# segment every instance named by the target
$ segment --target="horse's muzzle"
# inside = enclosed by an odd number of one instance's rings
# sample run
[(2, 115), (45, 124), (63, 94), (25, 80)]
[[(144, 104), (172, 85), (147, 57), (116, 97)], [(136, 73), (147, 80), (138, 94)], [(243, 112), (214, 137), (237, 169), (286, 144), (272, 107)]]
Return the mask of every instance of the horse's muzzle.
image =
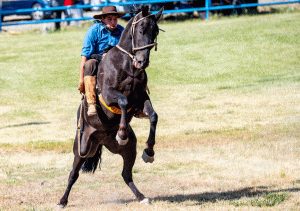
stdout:
[(134, 67), (138, 69), (140, 68), (138, 68), (139, 64), (138, 66), (138, 61), (136, 60), (134, 60)]
[(146, 62), (142, 61), (136, 61), (135, 60), (134, 65), (137, 69), (144, 70), (149, 66), (149, 61)]
[(139, 52), (137, 53), (135, 58), (134, 61), (134, 66), (138, 69), (143, 69), (143, 70), (147, 68), (149, 65), (149, 51), (145, 50), (144, 52), (146, 53)]

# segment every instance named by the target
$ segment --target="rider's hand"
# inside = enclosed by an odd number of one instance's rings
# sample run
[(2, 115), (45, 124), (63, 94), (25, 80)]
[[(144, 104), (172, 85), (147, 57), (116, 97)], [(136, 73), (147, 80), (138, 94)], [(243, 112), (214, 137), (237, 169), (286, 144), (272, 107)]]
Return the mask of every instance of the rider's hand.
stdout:
[(80, 82), (78, 88), (78, 89), (80, 92), (81, 93), (85, 94), (85, 91), (84, 82)]

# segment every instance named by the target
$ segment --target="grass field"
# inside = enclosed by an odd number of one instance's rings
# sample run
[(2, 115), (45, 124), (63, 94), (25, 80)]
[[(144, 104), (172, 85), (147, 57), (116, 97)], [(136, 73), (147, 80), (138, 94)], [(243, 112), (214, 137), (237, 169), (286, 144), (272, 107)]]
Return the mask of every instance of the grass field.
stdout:
[[(102, 158), (101, 171), (97, 170), (94, 175), (81, 174), (71, 193), (67, 210), (257, 210), (299, 210), (300, 202), (300, 126), (299, 121), (300, 99), (300, 12), (218, 19), (207, 22), (195, 19), (176, 22), (163, 20), (159, 25), (166, 33), (160, 32), (158, 39), (158, 51), (151, 52), (150, 66), (147, 70), (152, 103), (159, 116), (155, 163), (146, 165), (140, 157), (148, 134), (149, 124), (147, 120), (134, 119), (131, 124), (138, 138), (138, 156), (134, 169), (134, 179), (137, 186), (145, 195), (151, 198), (153, 205), (149, 207), (138, 203), (121, 178), (122, 164), (121, 157), (104, 150)], [(73, 161), (72, 147), (76, 126), (76, 113), (81, 97), (77, 90), (79, 60), (83, 37), (87, 28), (81, 29), (70, 29), (48, 34), (41, 34), (36, 31), (26, 32), (19, 35), (0, 33), (0, 210), (53, 210), (64, 192)]]

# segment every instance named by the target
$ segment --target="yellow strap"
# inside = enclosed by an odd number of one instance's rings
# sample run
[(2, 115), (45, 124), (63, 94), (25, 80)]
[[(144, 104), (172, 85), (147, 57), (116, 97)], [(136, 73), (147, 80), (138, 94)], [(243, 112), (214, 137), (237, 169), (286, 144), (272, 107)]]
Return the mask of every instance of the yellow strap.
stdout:
[[(120, 114), (122, 113), (121, 109), (118, 108), (114, 106), (107, 106), (107, 105), (104, 100), (102, 96), (102, 94), (100, 94), (99, 97), (100, 102), (104, 105), (107, 109), (116, 114)], [(131, 108), (127, 110), (127, 114), (131, 109)]]

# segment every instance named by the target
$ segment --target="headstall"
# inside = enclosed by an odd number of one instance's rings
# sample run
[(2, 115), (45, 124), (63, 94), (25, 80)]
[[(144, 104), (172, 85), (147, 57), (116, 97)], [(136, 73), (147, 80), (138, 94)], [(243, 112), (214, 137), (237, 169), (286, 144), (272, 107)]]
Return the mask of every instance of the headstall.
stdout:
[[(151, 44), (140, 47), (134, 47), (134, 36), (135, 28), (136, 24), (145, 19), (149, 17), (154, 15), (155, 14), (151, 14), (138, 20), (137, 19), (138, 15), (143, 12), (140, 12), (135, 16), (133, 21), (132, 24), (131, 28), (132, 44), (132, 50), (134, 54), (136, 52), (134, 51), (142, 50), (147, 48), (151, 48), (155, 46), (155, 51), (157, 51), (157, 42), (155, 42)], [(129, 55), (132, 60), (134, 61), (134, 65), (136, 66), (137, 60), (136, 56), (131, 54), (127, 51), (121, 47), (117, 44), (116, 47), (123, 52)]]

